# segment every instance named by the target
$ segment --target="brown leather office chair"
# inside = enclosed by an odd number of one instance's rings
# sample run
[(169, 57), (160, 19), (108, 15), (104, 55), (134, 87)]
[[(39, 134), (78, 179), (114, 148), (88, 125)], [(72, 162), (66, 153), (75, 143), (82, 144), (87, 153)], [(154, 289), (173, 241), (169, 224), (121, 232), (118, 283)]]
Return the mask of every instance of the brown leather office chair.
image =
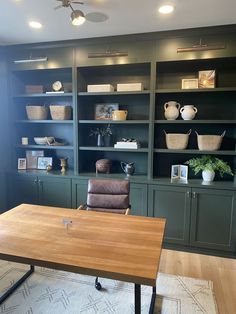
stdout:
[[(130, 186), (130, 182), (127, 180), (123, 180), (111, 179), (107, 180), (99, 179), (89, 179), (88, 184), (87, 205), (82, 205), (77, 209), (83, 209), (96, 211), (109, 213), (122, 214), (126, 215), (130, 213), (129, 196)], [(98, 281), (98, 277), (96, 277), (95, 282), (95, 288), (100, 291), (102, 287)]]

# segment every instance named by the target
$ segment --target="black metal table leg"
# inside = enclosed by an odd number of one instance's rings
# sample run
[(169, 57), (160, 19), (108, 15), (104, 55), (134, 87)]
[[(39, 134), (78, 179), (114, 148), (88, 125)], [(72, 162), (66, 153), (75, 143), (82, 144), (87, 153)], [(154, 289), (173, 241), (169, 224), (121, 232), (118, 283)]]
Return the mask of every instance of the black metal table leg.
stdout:
[(31, 275), (34, 271), (34, 266), (31, 265), (29, 270), (16, 282), (0, 297), (0, 304), (2, 304), (16, 289)]
[(141, 314), (141, 285), (139, 284), (135, 284), (135, 314)]
[(153, 314), (154, 312), (155, 305), (156, 295), (156, 286), (154, 286), (153, 289), (151, 300), (149, 311), (149, 314)]

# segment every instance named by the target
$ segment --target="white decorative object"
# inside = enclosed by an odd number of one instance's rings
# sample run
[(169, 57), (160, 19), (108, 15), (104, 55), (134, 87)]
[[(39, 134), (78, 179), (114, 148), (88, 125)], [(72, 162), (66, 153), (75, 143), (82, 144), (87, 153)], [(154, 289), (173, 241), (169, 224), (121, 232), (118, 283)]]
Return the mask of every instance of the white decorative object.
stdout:
[(213, 181), (215, 176), (215, 172), (213, 171), (208, 170), (204, 170), (203, 169), (202, 174), (203, 181), (210, 182), (212, 182)]
[(117, 84), (117, 91), (121, 92), (124, 91), (142, 91), (143, 89), (143, 84), (141, 83), (128, 83), (126, 84)]
[(196, 114), (198, 110), (197, 109), (194, 105), (187, 105), (183, 106), (180, 110), (181, 116), (184, 120), (192, 120), (194, 119)]
[(99, 84), (97, 85), (87, 85), (87, 92), (112, 92), (114, 91), (114, 87), (110, 84)]
[(197, 89), (198, 87), (198, 79), (182, 79), (182, 81), (181, 88), (184, 89)]
[(179, 114), (180, 104), (175, 101), (169, 101), (164, 104), (164, 115), (167, 120), (176, 120), (178, 118)]

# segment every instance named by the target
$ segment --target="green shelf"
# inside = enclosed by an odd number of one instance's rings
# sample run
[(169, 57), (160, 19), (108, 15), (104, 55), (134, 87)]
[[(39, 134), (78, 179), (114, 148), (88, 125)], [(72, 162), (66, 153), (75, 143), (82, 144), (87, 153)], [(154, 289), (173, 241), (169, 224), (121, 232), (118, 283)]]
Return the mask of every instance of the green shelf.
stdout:
[(149, 122), (149, 120), (126, 120), (122, 121), (106, 120), (79, 120), (79, 123), (84, 124), (148, 124)]
[(80, 145), (79, 150), (90, 151), (111, 151), (115, 152), (119, 151), (126, 152), (143, 153), (147, 153), (148, 152), (148, 148), (131, 149), (120, 149), (112, 147), (105, 147), (89, 146), (81, 146)]
[(17, 120), (16, 123), (31, 124), (39, 123), (46, 124), (73, 124), (73, 120)]
[(59, 150), (73, 150), (74, 148), (74, 147), (70, 145), (58, 146), (42, 145), (17, 145), (17, 148), (28, 149), (42, 149)]
[(236, 120), (235, 119), (233, 120), (155, 120), (155, 123), (160, 124), (236, 124)]
[(197, 93), (214, 92), (227, 92), (236, 91), (236, 87), (220, 87), (216, 88), (212, 88), (190, 89), (157, 89), (156, 92), (157, 94), (164, 93)]
[(135, 91), (131, 92), (133, 91), (117, 92), (118, 91), (110, 92), (80, 92), (79, 91), (78, 96), (89, 96), (106, 95), (133, 95), (146, 94), (150, 94), (150, 90), (146, 90), (142, 91)]
[(15, 95), (12, 97), (17, 98), (30, 98), (47, 97), (70, 97), (74, 95), (70, 92), (71, 93), (52, 93), (48, 94), (44, 93), (26, 94), (21, 94)]
[(196, 154), (200, 155), (204, 154), (219, 155), (229, 155), (236, 156), (236, 151), (230, 150), (226, 150), (210, 151), (206, 150), (202, 151), (197, 149), (187, 149), (183, 150), (169, 149), (154, 149), (154, 152), (157, 153), (177, 154)]

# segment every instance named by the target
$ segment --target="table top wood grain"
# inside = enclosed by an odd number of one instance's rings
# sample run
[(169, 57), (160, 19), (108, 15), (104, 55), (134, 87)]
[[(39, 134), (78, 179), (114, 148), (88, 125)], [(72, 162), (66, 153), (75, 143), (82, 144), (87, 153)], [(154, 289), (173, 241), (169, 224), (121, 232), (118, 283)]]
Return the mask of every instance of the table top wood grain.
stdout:
[[(161, 252), (165, 223), (165, 219), (147, 217), (122, 215), (70, 209), (26, 204), (22, 204), (0, 215), (0, 258), (11, 261), (52, 268), (67, 271), (136, 283), (155, 286)], [(67, 228), (63, 223), (64, 218), (73, 221)]]

